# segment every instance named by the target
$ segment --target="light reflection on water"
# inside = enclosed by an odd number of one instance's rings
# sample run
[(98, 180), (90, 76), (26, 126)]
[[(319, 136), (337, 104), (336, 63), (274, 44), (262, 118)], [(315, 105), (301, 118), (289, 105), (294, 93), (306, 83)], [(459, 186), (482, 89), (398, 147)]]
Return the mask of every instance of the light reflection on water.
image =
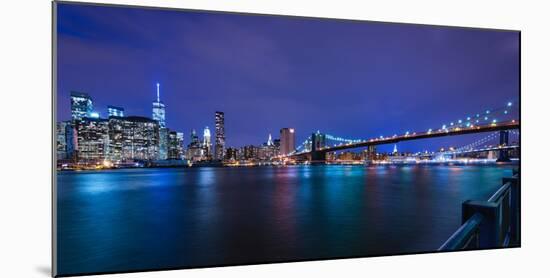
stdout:
[(311, 259), (433, 251), (460, 225), (460, 204), (467, 199), (487, 199), (501, 183), (501, 178), (511, 175), (512, 166), (391, 166), (328, 166), (311, 166), (240, 168), (140, 169), (89, 172), (61, 172), (58, 176), (58, 226), (59, 270), (61, 274), (69, 274), (230, 264)]

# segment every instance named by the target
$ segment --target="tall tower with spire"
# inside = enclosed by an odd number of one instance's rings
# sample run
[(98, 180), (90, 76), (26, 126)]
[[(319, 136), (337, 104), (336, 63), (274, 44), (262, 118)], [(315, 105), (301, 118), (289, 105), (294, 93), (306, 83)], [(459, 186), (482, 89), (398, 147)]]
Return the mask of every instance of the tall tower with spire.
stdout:
[(155, 120), (159, 122), (159, 126), (162, 128), (166, 128), (165, 115), (165, 107), (164, 103), (160, 101), (160, 84), (156, 83), (156, 89), (157, 96), (156, 101), (153, 102), (152, 117)]
[(391, 152), (395, 155), (398, 153), (397, 146), (398, 145), (394, 144), (393, 152)]
[(269, 133), (267, 144), (267, 146), (273, 146), (274, 144), (272, 138), (271, 133)]
[(160, 84), (156, 82), (156, 101), (153, 102), (152, 114), (152, 118), (159, 123), (159, 136), (158, 155), (158, 159), (163, 160), (168, 159), (168, 129), (166, 128), (165, 115), (165, 107), (164, 103), (160, 101)]

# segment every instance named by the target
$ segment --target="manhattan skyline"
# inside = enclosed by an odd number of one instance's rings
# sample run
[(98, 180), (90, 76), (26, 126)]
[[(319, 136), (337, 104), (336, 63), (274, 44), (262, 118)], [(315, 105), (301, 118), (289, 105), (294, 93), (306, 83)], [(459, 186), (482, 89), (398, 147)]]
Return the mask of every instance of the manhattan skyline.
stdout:
[[(296, 18), (159, 10), (59, 4), (57, 113), (58, 120), (70, 119), (69, 95), (71, 90), (86, 92), (91, 96), (102, 117), (106, 117), (108, 105), (123, 106), (126, 115), (151, 116), (151, 103), (156, 100), (156, 82), (161, 84), (161, 100), (166, 104), (166, 126), (185, 132), (186, 144), (192, 129), (201, 130), (206, 126), (214, 128), (214, 111), (225, 111), (226, 146), (240, 146), (265, 142), (269, 133), (277, 137), (281, 127), (294, 127), (297, 131), (297, 145), (316, 130), (334, 134), (344, 134), (349, 138), (366, 138), (438, 127), (445, 121), (449, 121), (512, 101), (517, 101), (519, 94), (519, 35), (514, 32), (369, 22), (312, 19), (300, 20)], [(431, 140), (405, 143), (413, 150), (431, 149)], [(442, 139), (451, 144), (472, 141), (465, 136)], [(115, 24), (104, 24), (106, 18)], [(400, 41), (410, 42), (404, 48)]]

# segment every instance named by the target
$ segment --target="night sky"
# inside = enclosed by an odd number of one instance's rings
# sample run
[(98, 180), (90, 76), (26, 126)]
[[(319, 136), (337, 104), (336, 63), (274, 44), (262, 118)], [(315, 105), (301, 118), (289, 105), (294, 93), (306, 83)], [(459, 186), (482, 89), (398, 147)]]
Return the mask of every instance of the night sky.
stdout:
[[(442, 124), (495, 107), (500, 107), (519, 98), (519, 32), (382, 23), (270, 16), (244, 15), (185, 11), (58, 4), (57, 23), (58, 66), (57, 93), (58, 120), (70, 119), (70, 90), (82, 91), (92, 95), (95, 108), (103, 117), (107, 117), (106, 105), (123, 106), (126, 114), (151, 117), (152, 102), (156, 97), (156, 82), (161, 83), (161, 99), (166, 105), (166, 120), (168, 128), (185, 133), (185, 144), (189, 143), (189, 134), (193, 128), (202, 136), (202, 128), (209, 126), (213, 134), (215, 110), (224, 111), (227, 146), (258, 145), (266, 141), (269, 132), (277, 139), (280, 127), (293, 127), (297, 130), (297, 145), (315, 130), (349, 138), (366, 138), (439, 128)], [(400, 143), (400, 150), (432, 150), (441, 146), (465, 144), (483, 135), (465, 136)]]

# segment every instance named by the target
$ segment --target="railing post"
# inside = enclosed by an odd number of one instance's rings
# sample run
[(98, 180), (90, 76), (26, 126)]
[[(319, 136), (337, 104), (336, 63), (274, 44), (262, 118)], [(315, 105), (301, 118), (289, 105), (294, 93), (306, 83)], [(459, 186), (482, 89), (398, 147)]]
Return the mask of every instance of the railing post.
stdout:
[(470, 217), (476, 213), (480, 213), (483, 217), (484, 220), (479, 227), (479, 236), (478, 240), (479, 244), (478, 248), (482, 249), (499, 247), (501, 242), (500, 219), (500, 210), (498, 204), (484, 201), (477, 201), (467, 200), (462, 205), (462, 223), (466, 222)]
[(513, 177), (511, 178), (504, 178), (503, 183), (510, 182), (511, 186), (510, 211), (511, 209), (510, 218), (510, 245), (520, 245), (520, 223), (521, 219), (520, 218), (521, 213), (520, 212), (521, 205), (520, 184), (518, 177)]

